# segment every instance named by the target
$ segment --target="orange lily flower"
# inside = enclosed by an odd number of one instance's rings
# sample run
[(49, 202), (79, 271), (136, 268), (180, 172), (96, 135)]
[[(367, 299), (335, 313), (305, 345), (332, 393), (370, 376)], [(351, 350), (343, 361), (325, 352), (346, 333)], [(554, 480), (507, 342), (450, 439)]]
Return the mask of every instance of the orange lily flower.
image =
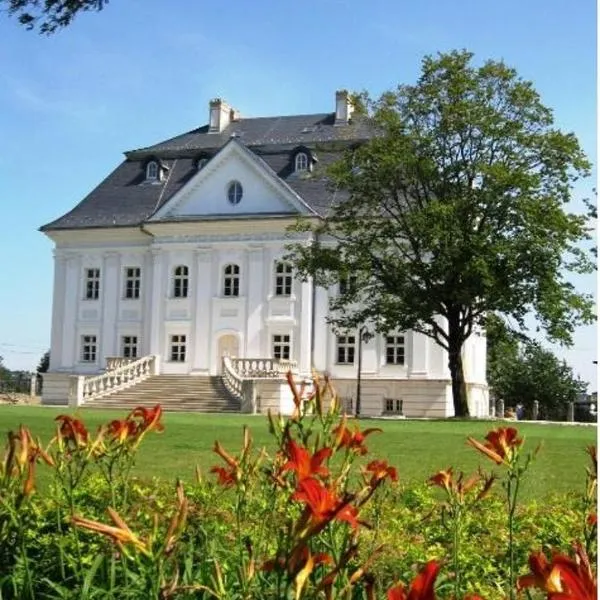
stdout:
[(109, 514), (116, 526), (112, 526), (78, 516), (73, 516), (72, 521), (75, 525), (83, 528), (103, 534), (111, 539), (120, 546), (123, 544), (131, 544), (145, 555), (150, 555), (147, 545), (134, 534), (120, 516), (112, 508), (108, 508)]
[(298, 481), (317, 475), (324, 477), (328, 476), (329, 472), (328, 468), (322, 465), (322, 462), (332, 454), (331, 448), (323, 448), (311, 456), (307, 449), (297, 444), (294, 440), (289, 439), (286, 450), (289, 460), (282, 466), (281, 471), (286, 471), (290, 470), (295, 472)]
[(528, 560), (531, 573), (527, 575), (519, 577), (517, 581), (517, 591), (529, 587), (536, 587), (548, 593), (561, 592), (562, 588), (559, 571), (553, 565), (542, 552), (535, 552), (530, 555)]
[(596, 445), (591, 445), (586, 448), (587, 455), (588, 454), (589, 455), (592, 461), (593, 465), (593, 475), (596, 475), (598, 470), (597, 459), (597, 449)]
[(597, 526), (597, 513), (594, 512), (589, 514), (586, 520), (588, 526), (592, 527)]
[(327, 488), (319, 481), (313, 478), (308, 478), (299, 482), (297, 491), (292, 495), (292, 499), (298, 501), (305, 503), (312, 518), (313, 525), (321, 525), (334, 519), (347, 522), (354, 528), (358, 527), (357, 512), (356, 508), (338, 498), (335, 493), (331, 489)]
[(387, 461), (383, 460), (373, 460), (366, 466), (365, 471), (372, 474), (370, 484), (372, 488), (388, 477), (394, 482), (398, 481), (397, 469), (388, 465)]
[(344, 419), (340, 425), (333, 430), (333, 432), (336, 436), (336, 447), (344, 447), (361, 455), (367, 454), (368, 450), (364, 445), (365, 438), (372, 433), (377, 432), (382, 432), (381, 428), (369, 428), (361, 432), (357, 424), (352, 432), (346, 425)]
[(445, 470), (443, 470), (430, 477), (428, 481), (431, 485), (435, 485), (445, 490), (448, 495), (456, 497), (462, 504), (466, 495), (479, 481), (483, 480), (484, 484), (474, 501), (480, 501), (489, 491), (495, 479), (495, 475), (486, 476), (480, 471), (479, 475), (475, 474), (465, 481), (463, 472), (459, 473), (458, 478), (454, 480), (452, 466)]
[(241, 477), (241, 470), (239, 461), (226, 452), (219, 442), (215, 441), (213, 451), (219, 455), (227, 464), (228, 468), (217, 466), (211, 467), (210, 472), (217, 474), (219, 483), (226, 486), (232, 485), (239, 481)]
[(138, 417), (142, 419), (140, 427), (144, 432), (155, 430), (160, 432), (164, 430), (164, 427), (160, 420), (162, 416), (162, 409), (159, 403), (151, 409), (141, 406), (136, 407), (127, 417), (127, 421)]
[(516, 455), (519, 447), (523, 442), (523, 438), (518, 438), (518, 432), (515, 428), (509, 427), (501, 427), (496, 430), (490, 431), (486, 436), (487, 443), (483, 444), (471, 437), (468, 438), (468, 443), (475, 448), (490, 458), (499, 465), (504, 464), (510, 464)]
[(425, 566), (414, 579), (407, 594), (403, 585), (399, 584), (388, 590), (387, 597), (388, 600), (435, 600), (434, 584), (441, 565), (438, 561), (433, 560), (428, 562)]
[(431, 485), (435, 485), (444, 489), (449, 493), (453, 488), (453, 470), (451, 466), (447, 470), (443, 470), (430, 477), (428, 481)]
[(593, 573), (586, 552), (578, 543), (575, 547), (575, 559), (559, 554), (554, 555), (550, 562), (542, 552), (534, 553), (529, 557), (529, 563), (532, 573), (519, 578), (517, 582), (517, 588), (536, 587), (548, 593), (549, 600), (597, 600), (597, 588), (596, 579)]
[(125, 442), (126, 440), (135, 438), (137, 431), (137, 424), (133, 421), (125, 419), (121, 420), (113, 420), (107, 425), (108, 433), (112, 436), (113, 440), (121, 444)]
[(59, 422), (59, 435), (68, 442), (71, 441), (78, 447), (86, 446), (89, 439), (89, 435), (85, 426), (81, 420), (67, 415), (59, 415), (54, 420)]

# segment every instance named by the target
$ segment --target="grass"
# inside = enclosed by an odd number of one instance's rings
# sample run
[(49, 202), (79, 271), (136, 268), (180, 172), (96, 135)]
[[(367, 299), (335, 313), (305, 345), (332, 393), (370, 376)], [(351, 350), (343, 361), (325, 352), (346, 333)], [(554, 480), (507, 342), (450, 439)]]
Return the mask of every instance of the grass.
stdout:
[[(217, 438), (229, 452), (236, 454), (241, 445), (243, 425), (248, 423), (256, 446), (272, 447), (265, 416), (221, 415), (190, 413), (166, 413), (164, 417), (165, 431), (161, 434), (150, 434), (143, 442), (137, 460), (136, 475), (143, 477), (156, 476), (173, 480), (176, 476), (188, 481), (193, 478), (196, 465), (205, 473), (221, 460), (211, 451), (214, 442)], [(484, 421), (384, 421), (366, 420), (361, 422), (361, 428), (380, 427), (384, 432), (368, 436), (367, 443), (370, 453), (367, 457), (382, 457), (398, 468), (401, 481), (405, 483), (420, 483), (439, 470), (452, 465), (455, 470), (474, 471), (480, 463), (487, 471), (494, 465), (465, 443), (468, 435), (482, 439), (488, 430), (499, 425)], [(532, 450), (541, 442), (541, 451), (532, 465), (522, 495), (529, 499), (545, 500), (555, 493), (581, 492), (585, 479), (585, 470), (589, 459), (584, 451), (586, 446), (596, 443), (597, 430), (595, 426), (571, 426), (519, 423), (517, 427), (526, 440), (525, 448)], [(25, 423), (45, 444), (54, 434), (54, 416), (68, 411), (62, 408), (15, 406), (0, 406), (0, 434)], [(86, 409), (79, 413), (92, 432), (98, 425), (114, 418), (122, 418), (125, 414), (121, 412)]]

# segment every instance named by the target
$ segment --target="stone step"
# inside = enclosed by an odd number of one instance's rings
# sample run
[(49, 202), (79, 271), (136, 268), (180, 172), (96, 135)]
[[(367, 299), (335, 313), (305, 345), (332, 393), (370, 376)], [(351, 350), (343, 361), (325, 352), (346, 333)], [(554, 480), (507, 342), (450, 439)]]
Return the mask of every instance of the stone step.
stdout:
[(85, 408), (100, 408), (120, 410), (131, 410), (137, 406), (151, 407), (160, 403), (164, 411), (199, 412), (240, 412), (240, 405), (229, 393), (224, 386), (220, 377), (215, 377), (180, 375), (158, 375), (149, 378), (135, 385), (101, 398), (85, 403)]

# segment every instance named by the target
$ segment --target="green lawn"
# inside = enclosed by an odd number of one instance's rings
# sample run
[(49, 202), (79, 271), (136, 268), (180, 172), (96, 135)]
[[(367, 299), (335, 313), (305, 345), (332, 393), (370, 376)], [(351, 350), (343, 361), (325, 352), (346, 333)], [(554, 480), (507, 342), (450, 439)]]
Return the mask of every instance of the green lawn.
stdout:
[[(399, 469), (400, 478), (404, 483), (421, 482), (438, 470), (449, 466), (466, 471), (476, 470), (478, 463), (488, 470), (493, 464), (465, 443), (468, 434), (481, 439), (489, 429), (498, 425), (490, 422), (468, 421), (384, 421), (364, 420), (360, 427), (381, 427), (384, 433), (374, 434), (367, 439), (370, 456), (384, 457)], [(161, 434), (150, 434), (144, 441), (138, 455), (136, 474), (144, 477), (155, 476), (173, 479), (177, 476), (188, 480), (193, 477), (195, 466), (199, 465), (205, 473), (220, 460), (212, 451), (212, 445), (217, 438), (225, 448), (235, 453), (241, 444), (242, 425), (246, 423), (250, 426), (256, 445), (272, 447), (264, 416), (187, 414), (167, 413), (164, 417), (165, 431)], [(523, 493), (530, 498), (544, 499), (554, 492), (563, 493), (581, 490), (584, 484), (584, 472), (589, 460), (583, 449), (588, 445), (596, 443), (597, 431), (596, 426), (572, 426), (525, 424), (518, 423), (518, 429), (526, 439), (526, 447), (532, 450), (542, 441), (543, 447), (531, 468)], [(54, 433), (53, 418), (66, 409), (13, 406), (0, 406), (0, 433), (17, 427), (22, 422), (46, 443)], [(125, 414), (119, 412), (88, 409), (79, 412), (92, 431), (101, 423)]]

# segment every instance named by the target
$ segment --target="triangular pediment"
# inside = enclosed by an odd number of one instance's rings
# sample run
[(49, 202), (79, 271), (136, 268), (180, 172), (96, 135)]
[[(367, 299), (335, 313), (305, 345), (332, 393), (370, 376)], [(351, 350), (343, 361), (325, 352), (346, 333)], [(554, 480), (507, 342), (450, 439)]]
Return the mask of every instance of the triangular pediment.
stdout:
[[(177, 219), (211, 217), (233, 218), (242, 216), (314, 214), (313, 210), (282, 180), (273, 171), (264, 161), (236, 140), (232, 139), (190, 179), (184, 187), (151, 217), (149, 221), (157, 221)], [(232, 182), (238, 182), (241, 187), (241, 199), (236, 202), (237, 198), (229, 193)]]

